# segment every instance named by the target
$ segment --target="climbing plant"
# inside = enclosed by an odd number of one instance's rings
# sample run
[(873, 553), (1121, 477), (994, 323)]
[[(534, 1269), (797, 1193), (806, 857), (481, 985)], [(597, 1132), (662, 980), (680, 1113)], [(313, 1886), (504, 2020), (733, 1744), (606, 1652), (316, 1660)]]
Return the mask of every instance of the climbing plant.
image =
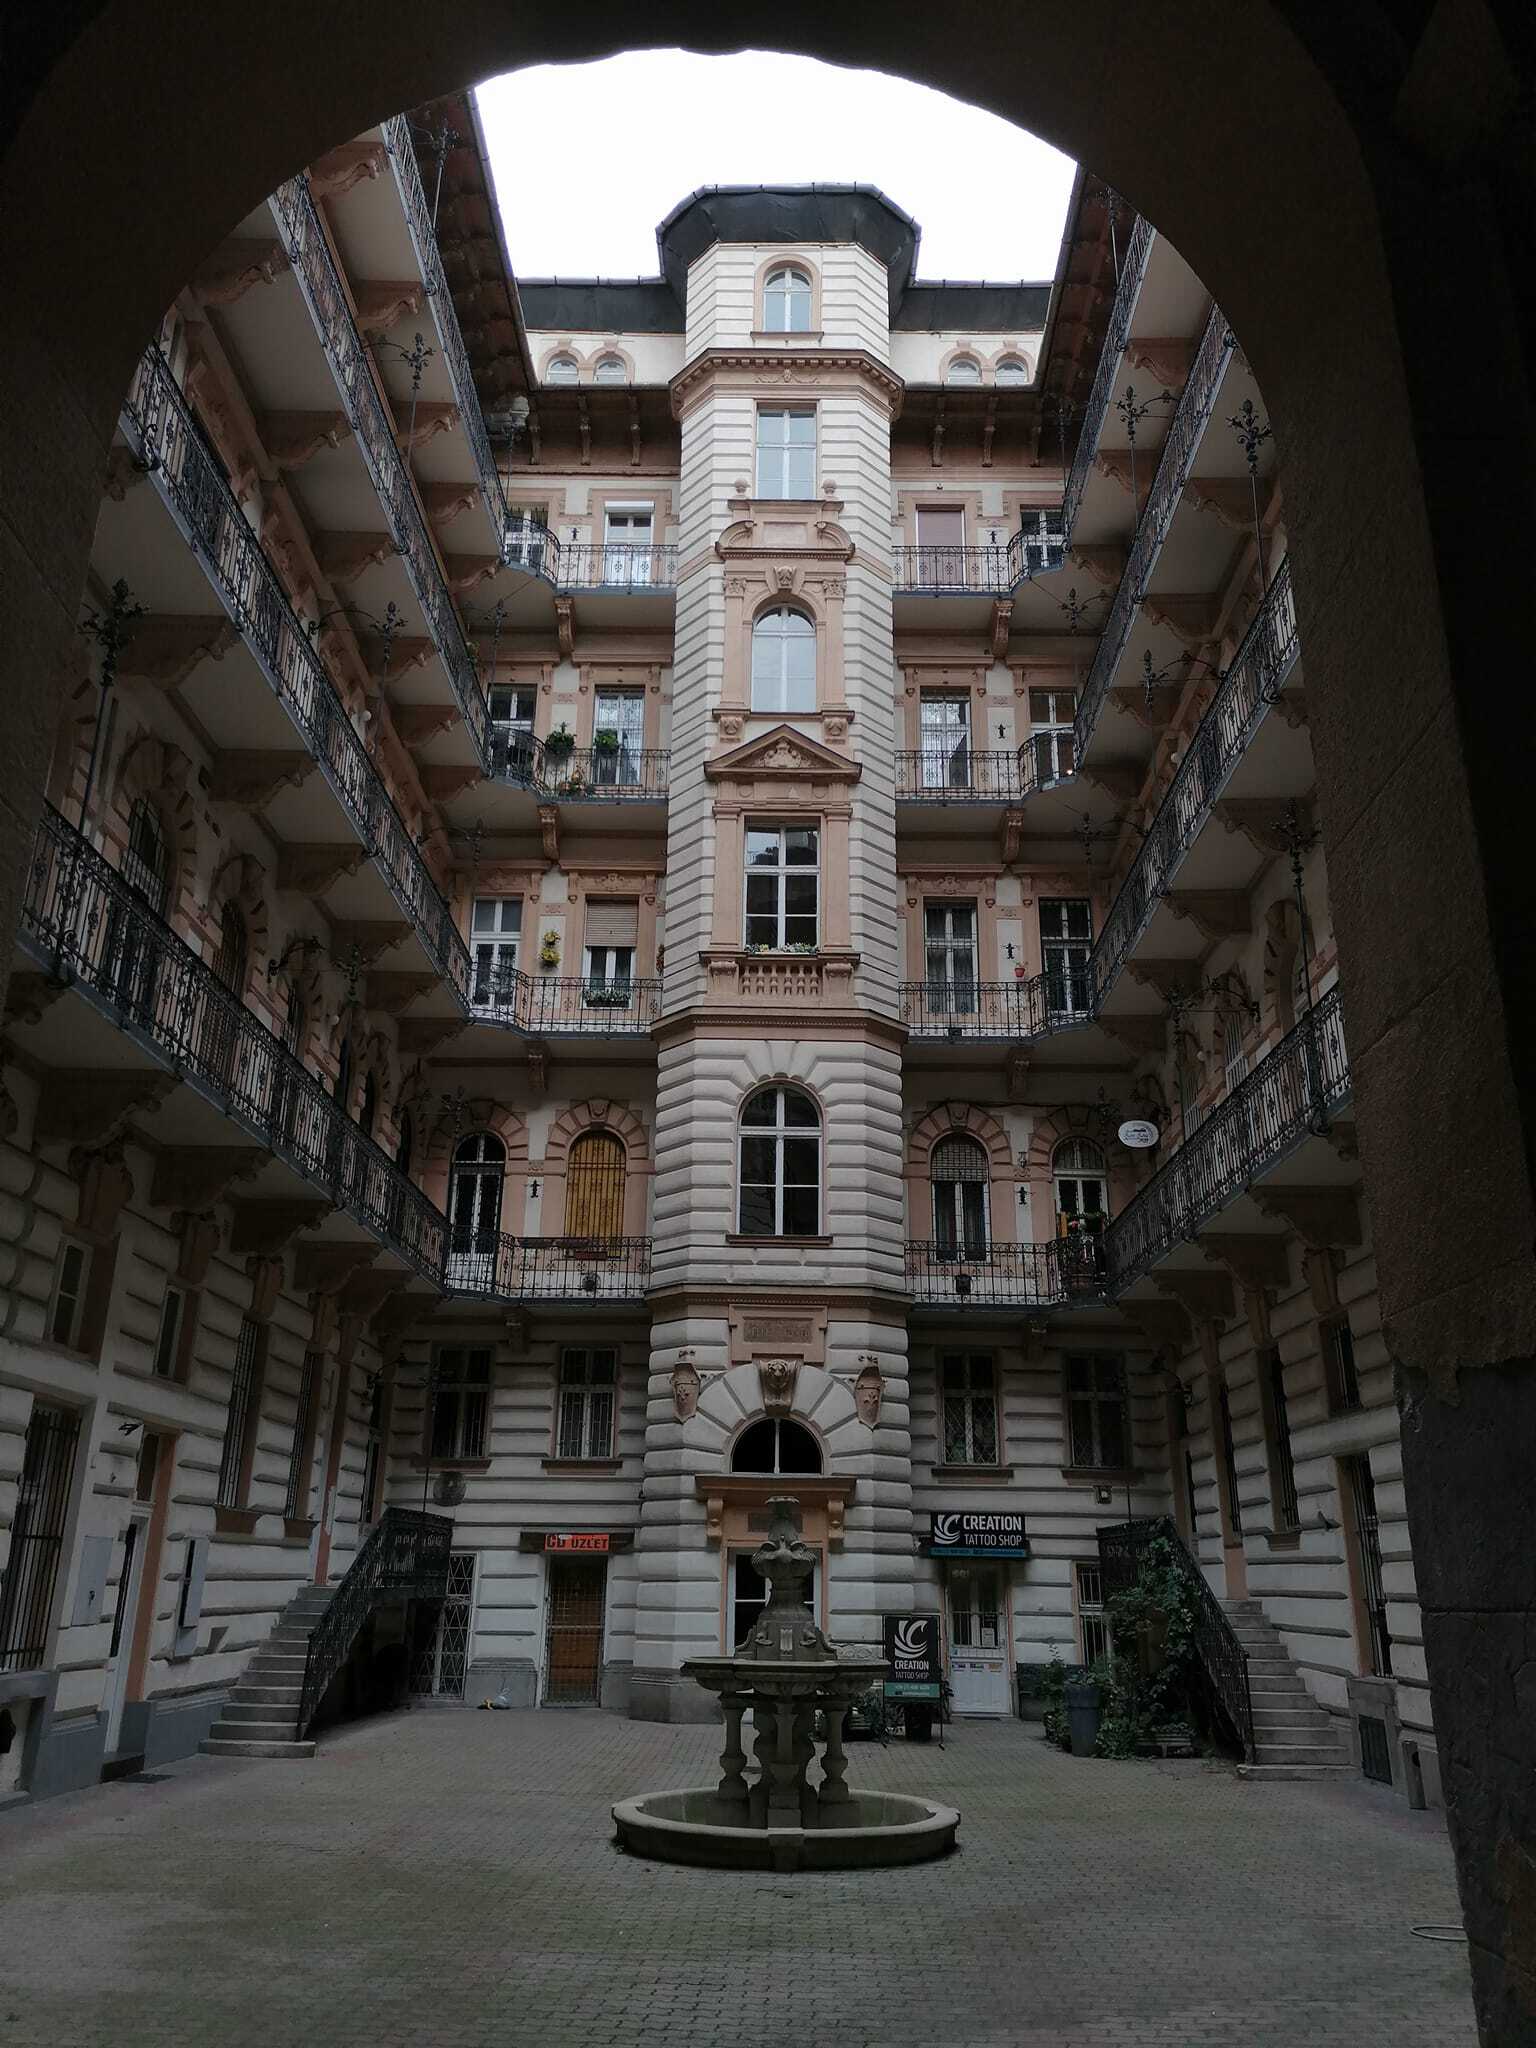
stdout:
[(1185, 1706), (1194, 1660), (1196, 1612), (1178, 1557), (1167, 1537), (1157, 1536), (1142, 1551), (1135, 1583), (1106, 1600), (1104, 1609), (1115, 1651), (1094, 1674), (1100, 1679), (1103, 1708), (1096, 1748), (1100, 1756), (1121, 1757), (1132, 1755)]

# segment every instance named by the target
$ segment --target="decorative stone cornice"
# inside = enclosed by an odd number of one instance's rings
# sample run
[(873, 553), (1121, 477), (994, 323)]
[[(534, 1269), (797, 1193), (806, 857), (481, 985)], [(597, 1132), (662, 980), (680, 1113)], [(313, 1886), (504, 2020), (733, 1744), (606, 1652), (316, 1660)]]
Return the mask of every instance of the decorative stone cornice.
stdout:
[(1193, 994), (1198, 990), (1200, 979), (1199, 963), (1195, 960), (1139, 959), (1133, 956), (1127, 964), (1133, 979), (1152, 989), (1165, 1001)]
[(1154, 1285), (1182, 1307), (1195, 1322), (1223, 1322), (1231, 1320), (1236, 1315), (1236, 1304), (1232, 1282), (1228, 1274), (1177, 1270), (1153, 1274)]
[(754, 783), (769, 781), (806, 783), (817, 789), (828, 784), (852, 785), (861, 779), (862, 766), (783, 722), (765, 733), (706, 762), (704, 771), (707, 779), (723, 782)]
[(454, 595), (462, 597), (498, 573), (502, 565), (498, 556), (494, 555), (444, 553), (441, 558), (446, 582)]
[(1222, 798), (1212, 805), (1213, 816), (1220, 821), (1228, 833), (1242, 833), (1259, 853), (1272, 855), (1287, 852), (1291, 843), (1289, 825), (1293, 807), (1297, 824), (1304, 834), (1310, 829), (1311, 819), (1309, 806), (1280, 798)]
[(190, 289), (202, 304), (230, 305), (257, 283), (270, 283), (290, 268), (288, 257), (277, 237), (244, 238), (233, 237), (226, 240), (199, 268), (192, 279)]
[(400, 1019), (396, 1031), (397, 1044), (403, 1058), (417, 1058), (429, 1056), (464, 1028), (465, 1019), (455, 1015), (443, 1018)]
[(1169, 725), (1176, 714), (1182, 690), (1172, 685), (1157, 685), (1149, 692), (1140, 685), (1114, 687), (1107, 693), (1119, 710), (1127, 714), (1148, 730), (1161, 731)]
[(1250, 933), (1252, 929), (1250, 901), (1245, 891), (1168, 890), (1163, 897), (1174, 916), (1192, 922), (1205, 937), (1213, 940)]
[(136, 621), (117, 662), (120, 680), (136, 680), (169, 690), (185, 682), (204, 659), (220, 660), (239, 638), (235, 625), (221, 613), (216, 615), (193, 615), (151, 614)]
[(1119, 1305), (1126, 1317), (1138, 1327), (1153, 1346), (1171, 1362), (1192, 1345), (1192, 1334), (1188, 1317), (1183, 1307), (1173, 1301), (1158, 1302), (1138, 1299), (1124, 1300)]
[(360, 965), (371, 968), (385, 952), (402, 943), (410, 936), (411, 926), (403, 920), (334, 920), (330, 926), (335, 952), (345, 958), (355, 947)]
[(410, 452), (436, 435), (454, 430), (458, 426), (460, 415), (458, 406), (452, 402), (423, 400), (407, 409), (397, 428), (395, 438), (402, 452)]
[(295, 1253), (294, 1284), (298, 1293), (334, 1296), (340, 1293), (351, 1277), (361, 1269), (371, 1265), (379, 1255), (381, 1246), (370, 1242), (311, 1242), (300, 1245)]
[(1284, 1233), (1234, 1233), (1201, 1231), (1199, 1240), (1201, 1251), (1208, 1261), (1226, 1266), (1243, 1287), (1250, 1290), (1285, 1289), (1289, 1284), (1288, 1240)]
[(65, 991), (65, 984), (34, 970), (12, 971), (5, 995), (4, 1018), (6, 1023), (38, 1024), (46, 1012)]
[(480, 487), (478, 481), (429, 483), (419, 486), (427, 513), (434, 526), (442, 526), (450, 523), (480, 500)]
[(775, 389), (792, 398), (797, 392), (857, 388), (881, 406), (892, 421), (899, 415), (905, 390), (904, 381), (867, 351), (830, 349), (713, 349), (705, 350), (672, 379), (670, 390), (672, 414), (679, 420), (718, 387), (749, 388), (764, 396)]
[(421, 311), (425, 286), (420, 278), (400, 280), (370, 280), (354, 283), (353, 295), (356, 319), (359, 330), (367, 339), (376, 340), (385, 335), (402, 319), (415, 316)]
[(1196, 649), (1212, 641), (1219, 627), (1219, 598), (1214, 593), (1146, 593), (1141, 598), (1141, 609), (1155, 623), (1162, 624), (1189, 648)]
[(77, 1226), (85, 1233), (102, 1239), (115, 1234), (123, 1210), (134, 1195), (133, 1177), (125, 1159), (123, 1138), (118, 1135), (97, 1148), (75, 1148), (69, 1155), (68, 1166), (77, 1183)]
[(377, 141), (348, 141), (328, 151), (309, 167), (308, 176), (311, 191), (317, 199), (327, 199), (341, 196), (363, 180), (374, 180), (380, 176), (387, 160), (385, 144)]
[[(477, 763), (458, 765), (426, 763), (419, 766), (418, 773), (423, 792), (435, 803), (447, 801), (484, 782), (485, 772)], [(450, 713), (456, 717), (456, 712), (449, 706)]]
[(441, 978), (435, 970), (418, 972), (374, 972), (367, 975), (366, 1002), (369, 1009), (395, 1018), (413, 1002), (440, 986)]
[(854, 557), (855, 546), (846, 529), (831, 515), (842, 510), (841, 501), (825, 497), (814, 510), (808, 506), (799, 522), (801, 533), (792, 536), (787, 529), (798, 522), (787, 506), (776, 511), (771, 526), (758, 501), (731, 500), (733, 507), (748, 503), (752, 509), (725, 528), (713, 546), (718, 559), (736, 564), (791, 560), (798, 565), (809, 559), (846, 563)]
[(382, 565), (396, 550), (392, 537), (385, 531), (323, 531), (316, 534), (313, 552), (319, 568), (333, 584), (351, 584), (371, 567)]
[(324, 447), (337, 448), (352, 430), (344, 412), (321, 410), (275, 410), (257, 415), (257, 425), (265, 451), (272, 464), (280, 473), (300, 468)]
[(412, 1276), (404, 1270), (371, 1268), (353, 1272), (347, 1279), (338, 1296), (338, 1304), (343, 1317), (356, 1317), (365, 1323), (375, 1316), (387, 1301), (406, 1287)]
[(1162, 1016), (1135, 1015), (1115, 1016), (1101, 1013), (1097, 1021), (1102, 1029), (1135, 1056), (1162, 1055), (1166, 1046), (1166, 1019)]
[(1187, 381), (1198, 342), (1190, 337), (1131, 337), (1126, 341), (1125, 356), (1128, 363), (1152, 376), (1165, 390), (1178, 391)]
[(1123, 575), (1127, 559), (1127, 549), (1117, 544), (1089, 544), (1072, 542), (1067, 551), (1072, 562), (1104, 588), (1112, 590), (1117, 589)]

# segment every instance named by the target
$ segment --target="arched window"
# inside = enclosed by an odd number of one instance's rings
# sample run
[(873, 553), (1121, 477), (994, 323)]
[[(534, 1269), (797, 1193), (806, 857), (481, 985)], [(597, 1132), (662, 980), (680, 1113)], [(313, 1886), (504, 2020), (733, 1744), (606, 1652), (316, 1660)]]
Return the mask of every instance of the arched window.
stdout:
[(575, 359), (568, 355), (560, 354), (550, 359), (545, 372), (545, 382), (550, 385), (575, 385), (579, 379), (579, 367)]
[(374, 1076), (370, 1071), (365, 1077), (360, 1106), (357, 1119), (359, 1127), (364, 1135), (371, 1138), (373, 1134), (377, 1111), (377, 1091)]
[(450, 1202), (450, 1275), (457, 1283), (488, 1292), (494, 1273), (499, 1238), (502, 1192), (505, 1169), (505, 1148), (499, 1139), (483, 1131), (460, 1139), (454, 1153)]
[(947, 369), (945, 382), (954, 385), (979, 385), (981, 381), (981, 370), (979, 362), (969, 356), (960, 356), (952, 360)]
[(751, 709), (762, 712), (790, 713), (814, 711), (816, 695), (816, 630), (813, 621), (804, 613), (787, 605), (761, 613), (753, 625)]
[(1015, 356), (1007, 356), (1000, 360), (996, 369), (996, 380), (999, 385), (1024, 385), (1030, 381), (1030, 367), (1025, 359)]
[(614, 355), (605, 355), (599, 359), (595, 366), (594, 381), (600, 384), (624, 384), (628, 377), (627, 365), (621, 357)]
[(238, 906), (231, 901), (225, 903), (222, 911), (219, 942), (213, 962), (214, 972), (225, 986), (238, 996), (244, 993), (247, 969), (247, 940), (245, 920)]
[(823, 1469), (820, 1445), (811, 1431), (791, 1418), (768, 1417), (750, 1424), (737, 1440), (732, 1450), (731, 1469), (737, 1472), (773, 1475), (819, 1476)]
[(584, 1132), (571, 1144), (567, 1170), (564, 1231), (567, 1236), (602, 1239), (623, 1237), (626, 1160), (624, 1142), (614, 1134), (601, 1129)]
[(934, 1240), (942, 1256), (985, 1257), (989, 1239), (988, 1192), (989, 1172), (985, 1148), (973, 1137), (954, 1133), (935, 1144), (930, 1157)]
[(122, 864), (122, 872), (131, 889), (157, 915), (164, 916), (169, 891), (169, 856), (158, 811), (148, 799), (140, 797), (134, 801), (129, 816), (128, 840)]
[(738, 1228), (741, 1235), (757, 1237), (816, 1236), (820, 1229), (820, 1115), (812, 1098), (794, 1088), (768, 1087), (755, 1092), (744, 1105), (740, 1114)]
[(414, 1121), (409, 1111), (401, 1113), (399, 1120), (396, 1164), (401, 1175), (406, 1178), (410, 1176), (414, 1143)]
[(1106, 1223), (1105, 1172), (1103, 1156), (1098, 1146), (1084, 1139), (1070, 1138), (1058, 1142), (1051, 1157), (1058, 1235), (1098, 1234)]
[(812, 287), (810, 277), (796, 266), (786, 266), (771, 272), (764, 287), (763, 328), (768, 333), (804, 333), (810, 331), (812, 324)]

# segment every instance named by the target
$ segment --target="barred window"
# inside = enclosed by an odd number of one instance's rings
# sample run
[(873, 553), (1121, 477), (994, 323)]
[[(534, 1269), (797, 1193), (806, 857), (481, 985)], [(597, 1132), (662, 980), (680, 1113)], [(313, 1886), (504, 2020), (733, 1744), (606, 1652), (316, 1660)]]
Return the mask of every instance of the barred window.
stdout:
[(1070, 1463), (1076, 1467), (1112, 1470), (1125, 1469), (1129, 1463), (1129, 1437), (1125, 1373), (1121, 1357), (1105, 1354), (1070, 1357), (1067, 1363), (1070, 1451)]
[(985, 1257), (988, 1245), (988, 1164), (985, 1150), (975, 1138), (952, 1134), (935, 1144), (930, 1159), (935, 1244), (946, 1254)]
[(1078, 1617), (1080, 1662), (1086, 1667), (1091, 1667), (1109, 1655), (1112, 1647), (1109, 1627), (1104, 1612), (1104, 1598), (1101, 1566), (1096, 1562), (1077, 1562), (1074, 1567)]
[(433, 1458), (477, 1459), (486, 1455), (487, 1417), (492, 1355), (489, 1347), (440, 1347), (436, 1353), (430, 1390), (430, 1445)]
[(617, 1378), (617, 1353), (613, 1348), (568, 1348), (562, 1353), (559, 1376), (557, 1455), (563, 1459), (608, 1459), (614, 1455), (615, 1394)]
[(237, 1340), (216, 1491), (217, 1505), (234, 1508), (244, 1506), (249, 1484), (249, 1463), (259, 1414), (261, 1369), (266, 1338), (265, 1327), (250, 1317), (243, 1318)]
[(944, 1462), (951, 1465), (994, 1465), (1000, 1462), (995, 1361), (990, 1354), (942, 1353), (940, 1361)]

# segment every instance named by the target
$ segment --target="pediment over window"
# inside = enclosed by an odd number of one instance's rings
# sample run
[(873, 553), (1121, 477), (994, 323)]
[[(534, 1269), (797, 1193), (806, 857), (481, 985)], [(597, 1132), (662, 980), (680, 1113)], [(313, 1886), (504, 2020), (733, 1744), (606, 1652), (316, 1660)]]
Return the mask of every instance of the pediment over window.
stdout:
[(860, 779), (863, 767), (784, 722), (706, 763), (705, 772), (710, 779), (759, 781), (776, 778), (803, 782), (808, 776), (819, 782), (854, 783)]
[(756, 502), (750, 515), (731, 522), (715, 542), (715, 553), (724, 560), (780, 559), (809, 553), (821, 559), (851, 560), (856, 549), (845, 527), (830, 515), (842, 509), (841, 501), (826, 499), (815, 509), (793, 510), (774, 501)]

